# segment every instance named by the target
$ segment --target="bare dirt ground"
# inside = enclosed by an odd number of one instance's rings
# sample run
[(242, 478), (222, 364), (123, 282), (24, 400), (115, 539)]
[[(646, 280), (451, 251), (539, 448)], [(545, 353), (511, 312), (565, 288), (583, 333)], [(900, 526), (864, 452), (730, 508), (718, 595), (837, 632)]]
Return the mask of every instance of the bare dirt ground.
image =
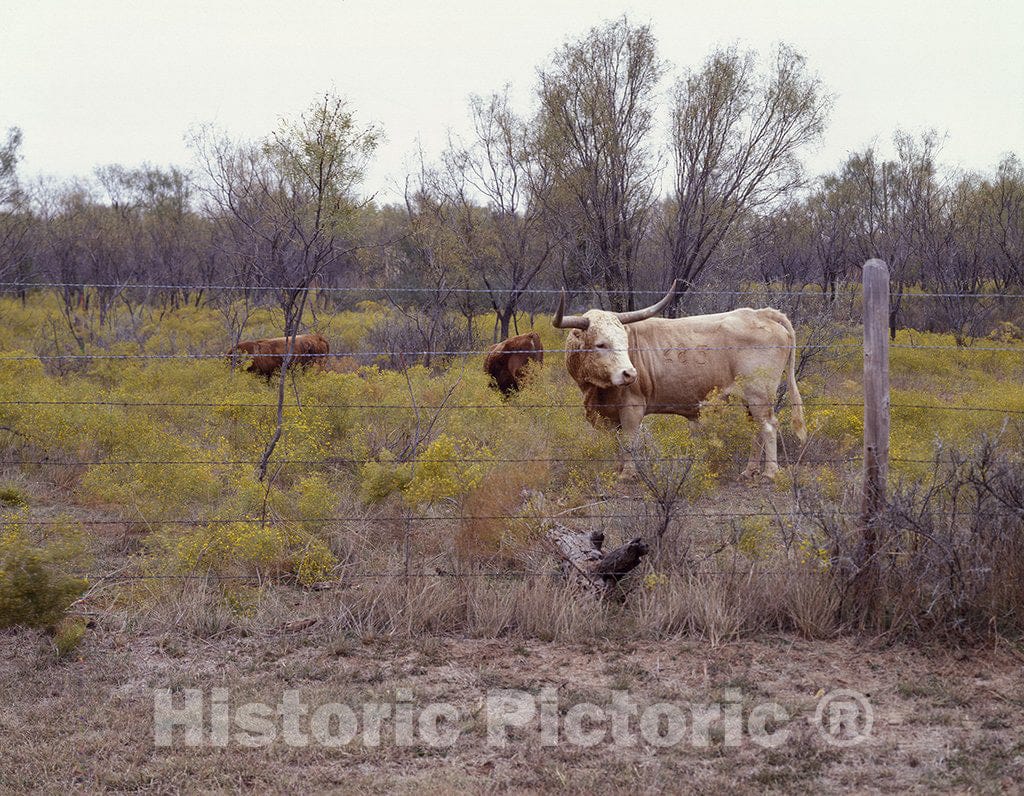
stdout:
[[(865, 640), (807, 641), (785, 635), (712, 646), (697, 641), (561, 644), (530, 641), (332, 637), (321, 622), (268, 637), (235, 637), (204, 641), (178, 634), (97, 626), (90, 631), (74, 659), (58, 663), (46, 635), (28, 631), (0, 631), (0, 781), (5, 792), (179, 791), (342, 792), (618, 791), (890, 791), (1019, 792), (1024, 786), (1024, 653), (1014, 648), (949, 650), (883, 646)], [(291, 688), (311, 710), (331, 701), (358, 707), (369, 700), (390, 704), (406, 689), (415, 715), (431, 702), (451, 703), (458, 717), (446, 730), (458, 733), (453, 745), (397, 744), (393, 725), (383, 721), (380, 746), (368, 746), (361, 735), (342, 747), (329, 748), (309, 735), (310, 714), (298, 720), (309, 745), (293, 748), (278, 735), (270, 745), (249, 749), (239, 741), (238, 707), (253, 700), (276, 706)], [(786, 735), (776, 748), (761, 747), (745, 732), (738, 746), (727, 742), (722, 726), (712, 724), (707, 747), (693, 744), (690, 734), (665, 749), (647, 742), (634, 717), (628, 727), (633, 746), (615, 744), (608, 723), (587, 725), (607, 730), (596, 745), (585, 747), (566, 742), (567, 712), (584, 701), (608, 708), (614, 692), (624, 690), (642, 711), (656, 703), (676, 703), (696, 722), (687, 706), (709, 706), (740, 692), (744, 723), (757, 705), (774, 701), (789, 718), (770, 725)], [(179, 728), (169, 746), (157, 746), (154, 731), (155, 689), (174, 689), (172, 705), (184, 705), (184, 688), (203, 691), (205, 726), (212, 728), (210, 697), (213, 688), (224, 688), (232, 722), (227, 746), (188, 747)], [(505, 749), (489, 743), (485, 704), (493, 689), (519, 689), (535, 695), (556, 688), (561, 730), (557, 746), (542, 746), (538, 720), (513, 733)], [(813, 719), (820, 697), (848, 688), (863, 693), (872, 708), (873, 724), (866, 740), (850, 747), (832, 746)]]

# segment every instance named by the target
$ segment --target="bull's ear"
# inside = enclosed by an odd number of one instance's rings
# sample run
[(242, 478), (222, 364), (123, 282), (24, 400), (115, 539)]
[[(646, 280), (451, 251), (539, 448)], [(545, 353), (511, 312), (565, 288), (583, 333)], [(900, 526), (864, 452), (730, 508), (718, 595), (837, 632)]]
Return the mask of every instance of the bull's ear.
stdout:
[(587, 354), (582, 351), (586, 346), (586, 337), (583, 333), (575, 331), (568, 335), (566, 343), (565, 362), (566, 368), (572, 378), (581, 386), (586, 380), (585, 375), (587, 358)]

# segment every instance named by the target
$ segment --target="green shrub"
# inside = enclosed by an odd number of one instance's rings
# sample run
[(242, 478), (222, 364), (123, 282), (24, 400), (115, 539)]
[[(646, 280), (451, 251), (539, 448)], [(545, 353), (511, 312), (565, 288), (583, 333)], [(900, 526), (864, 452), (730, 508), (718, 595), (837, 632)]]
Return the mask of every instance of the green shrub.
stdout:
[(83, 619), (66, 617), (55, 627), (53, 642), (59, 659), (63, 660), (70, 657), (78, 647), (84, 636), (87, 624)]
[(183, 572), (206, 571), (221, 575), (291, 574), (301, 585), (310, 585), (327, 579), (337, 562), (325, 542), (307, 531), (280, 523), (264, 524), (254, 519), (229, 523), (213, 523), (199, 527), (176, 538), (171, 544), (170, 554), (176, 570)]
[(29, 501), (25, 492), (19, 488), (12, 485), (4, 485), (0, 487), (0, 506), (11, 508), (17, 508), (28, 505)]
[(33, 545), (27, 537), (20, 521), (11, 518), (0, 533), (0, 628), (17, 625), (54, 628), (64, 616), (68, 609), (88, 588), (88, 582), (84, 579), (68, 575), (61, 571), (63, 554), (54, 544), (46, 547)]

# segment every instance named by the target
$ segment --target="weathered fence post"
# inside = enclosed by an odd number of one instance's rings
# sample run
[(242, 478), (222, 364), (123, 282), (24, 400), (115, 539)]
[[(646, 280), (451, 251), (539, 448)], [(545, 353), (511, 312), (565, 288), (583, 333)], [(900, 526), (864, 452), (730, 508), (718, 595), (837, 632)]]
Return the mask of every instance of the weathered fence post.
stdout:
[(889, 268), (883, 260), (871, 259), (863, 266), (864, 386), (864, 487), (863, 510), (865, 521), (876, 515), (885, 503), (889, 452), (890, 422), (888, 313), (889, 309)]
[(889, 359), (888, 315), (889, 311), (889, 268), (883, 260), (871, 259), (863, 266), (864, 430), (864, 463), (862, 508), (861, 515), (863, 535), (855, 563), (857, 567), (852, 595), (855, 601), (854, 610), (857, 622), (862, 625), (868, 624), (874, 614), (879, 576), (877, 549), (879, 515), (885, 506), (888, 469), (890, 430)]

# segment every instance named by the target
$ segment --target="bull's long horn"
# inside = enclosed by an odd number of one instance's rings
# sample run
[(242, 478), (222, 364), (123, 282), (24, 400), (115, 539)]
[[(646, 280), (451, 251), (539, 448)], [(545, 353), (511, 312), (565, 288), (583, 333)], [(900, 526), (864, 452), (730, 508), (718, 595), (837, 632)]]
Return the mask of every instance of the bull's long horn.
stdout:
[(584, 316), (574, 315), (564, 316), (565, 302), (565, 291), (563, 287), (560, 296), (559, 305), (553, 319), (552, 323), (555, 328), (575, 328), (583, 330), (589, 329), (590, 319)]
[(638, 310), (617, 313), (617, 316), (622, 324), (627, 324), (651, 318), (665, 308), (672, 300), (675, 295), (678, 284), (678, 280), (674, 280), (667, 294), (657, 303), (646, 308)]

